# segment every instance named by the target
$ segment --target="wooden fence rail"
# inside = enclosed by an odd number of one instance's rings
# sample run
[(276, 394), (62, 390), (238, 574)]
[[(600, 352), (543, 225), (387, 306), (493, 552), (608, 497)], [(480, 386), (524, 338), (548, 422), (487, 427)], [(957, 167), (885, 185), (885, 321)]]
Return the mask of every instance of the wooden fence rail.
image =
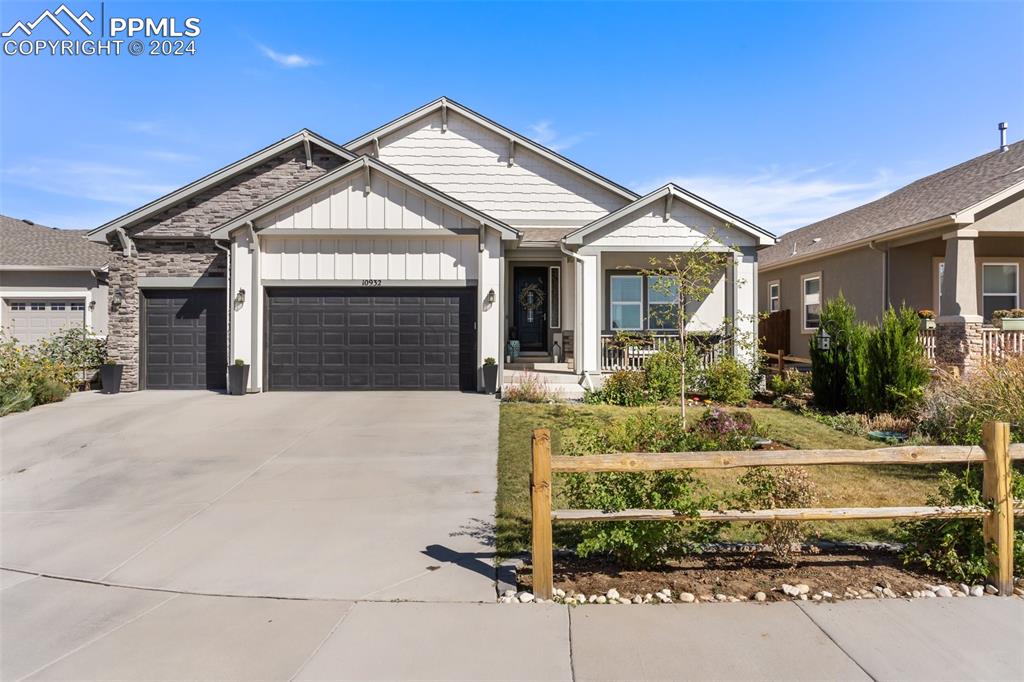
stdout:
[[(1013, 525), (1015, 516), (1024, 516), (1024, 506), (1014, 506), (1011, 490), (1011, 460), (1024, 460), (1024, 444), (1009, 444), (1009, 423), (989, 422), (984, 425), (982, 446), (909, 446), (856, 450), (727, 451), (668, 453), (619, 453), (578, 456), (551, 456), (549, 429), (534, 429), (532, 444), (533, 459), (531, 476), (533, 580), (535, 595), (550, 600), (553, 590), (552, 521), (660, 521), (677, 522), (710, 521), (720, 522), (951, 518), (978, 518), (983, 520), (983, 533), (989, 552), (990, 580), (1003, 596), (1011, 595), (1013, 588)], [(738, 467), (843, 464), (942, 464), (983, 463), (983, 497), (992, 506), (944, 506), (841, 508), (810, 508), (751, 510), (704, 510), (693, 516), (670, 510), (641, 509), (617, 511), (586, 509), (552, 509), (552, 473), (586, 473), (708, 469), (725, 469)]]

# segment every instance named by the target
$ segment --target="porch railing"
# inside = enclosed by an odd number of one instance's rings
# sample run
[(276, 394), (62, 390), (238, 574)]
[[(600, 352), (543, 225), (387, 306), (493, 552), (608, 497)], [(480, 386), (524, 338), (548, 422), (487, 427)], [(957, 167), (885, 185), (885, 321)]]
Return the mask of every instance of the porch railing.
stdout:
[[(607, 372), (629, 369), (641, 369), (648, 358), (674, 344), (679, 343), (679, 336), (670, 334), (655, 334), (637, 337), (633, 339), (624, 339), (613, 334), (601, 334), (601, 370)], [(721, 336), (710, 336), (694, 335), (693, 340), (702, 351), (702, 364), (706, 366), (712, 364), (720, 357), (729, 353), (728, 339)]]
[(982, 361), (985, 362), (1002, 359), (1008, 356), (1024, 354), (1024, 331), (1005, 331), (996, 327), (983, 327), (982, 332)]
[(925, 358), (930, 362), (934, 362), (935, 358), (935, 329), (923, 329), (919, 331), (919, 338), (923, 346)]

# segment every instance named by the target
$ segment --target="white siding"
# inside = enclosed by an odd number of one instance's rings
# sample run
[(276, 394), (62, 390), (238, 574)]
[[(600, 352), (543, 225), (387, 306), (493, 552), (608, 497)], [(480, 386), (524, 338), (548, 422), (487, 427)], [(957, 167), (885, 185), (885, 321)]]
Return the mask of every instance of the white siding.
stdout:
[(714, 231), (717, 239), (728, 246), (741, 246), (752, 245), (756, 242), (752, 236), (740, 230), (728, 227), (723, 221), (674, 198), (670, 220), (664, 220), (665, 200), (659, 200), (621, 218), (610, 225), (585, 237), (586, 246), (627, 246), (631, 247), (648, 246), (688, 248), (699, 245), (710, 232)]
[[(596, 219), (628, 203), (622, 197), (587, 179), (518, 145), (513, 166), (508, 163), (509, 139), (449, 110), (447, 132), (442, 132), (440, 112), (413, 122), (380, 140), (380, 159), (414, 177), (501, 220), (512, 221), (523, 219), (578, 219), (582, 222)], [(368, 145), (357, 151), (371, 153)]]
[(478, 257), (477, 236), (415, 239), (378, 237), (361, 239), (351, 238), (324, 239), (310, 238), (264, 237), (261, 241), (262, 250), (261, 275), (264, 280), (347, 280), (376, 279), (396, 281), (435, 280), (456, 282), (477, 279)]
[(478, 229), (478, 223), (460, 215), (414, 190), (392, 181), (379, 173), (371, 173), (371, 192), (367, 195), (364, 190), (364, 175), (360, 172), (333, 183), (316, 194), (289, 205), (269, 216), (258, 221), (258, 228), (293, 229), (400, 229), (404, 230), (445, 228), (455, 230)]

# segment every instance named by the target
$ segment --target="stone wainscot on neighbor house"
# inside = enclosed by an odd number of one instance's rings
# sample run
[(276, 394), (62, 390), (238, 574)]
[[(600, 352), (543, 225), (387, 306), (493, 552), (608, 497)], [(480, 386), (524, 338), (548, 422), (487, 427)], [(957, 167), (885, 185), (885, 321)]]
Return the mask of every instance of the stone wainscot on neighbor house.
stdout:
[[(110, 265), (109, 349), (124, 366), (124, 389), (223, 389), (226, 365), (238, 358), (252, 365), (248, 390), (445, 389), (479, 390), (485, 358), (496, 358), (507, 382), (530, 360), (575, 391), (617, 364), (608, 344), (616, 330), (657, 328), (659, 316), (649, 313), (664, 303), (640, 273), (652, 257), (691, 250), (712, 232), (733, 257), (712, 294), (695, 308), (695, 326), (711, 331), (731, 319), (753, 336), (758, 250), (776, 243), (772, 234), (672, 184), (642, 196), (449, 99), (441, 98), (342, 145), (306, 129), (91, 231), (92, 239), (110, 244), (115, 254)], [(506, 368), (508, 340), (519, 341), (520, 363)]]
[(107, 264), (112, 258), (109, 248), (86, 239), (84, 230), (67, 230), (48, 227), (5, 216), (0, 216), (0, 326), (5, 334), (23, 344), (33, 344), (57, 331), (70, 327), (81, 327), (99, 335), (107, 334)]
[(808, 355), (810, 337), (817, 332), (820, 304), (841, 293), (855, 305), (862, 320), (875, 323), (889, 305), (933, 310), (938, 316), (935, 331), (924, 334), (927, 348), (938, 364), (968, 371), (986, 355), (1021, 351), (1019, 333), (1006, 333), (989, 326), (994, 310), (1020, 308), (1024, 286), (1024, 142), (1016, 142), (919, 180), (873, 202), (782, 235), (776, 245), (760, 252), (759, 310), (789, 321), (788, 330), (765, 345), (782, 347), (798, 358)]

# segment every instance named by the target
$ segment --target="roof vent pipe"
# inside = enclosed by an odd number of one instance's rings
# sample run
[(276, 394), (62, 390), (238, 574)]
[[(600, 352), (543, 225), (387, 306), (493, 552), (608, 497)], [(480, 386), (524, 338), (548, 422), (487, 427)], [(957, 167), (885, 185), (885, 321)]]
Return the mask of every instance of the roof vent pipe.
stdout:
[(1007, 133), (1008, 125), (1006, 121), (998, 123), (998, 128), (1000, 132), (1000, 152), (1006, 152), (1009, 148), (1007, 142)]

